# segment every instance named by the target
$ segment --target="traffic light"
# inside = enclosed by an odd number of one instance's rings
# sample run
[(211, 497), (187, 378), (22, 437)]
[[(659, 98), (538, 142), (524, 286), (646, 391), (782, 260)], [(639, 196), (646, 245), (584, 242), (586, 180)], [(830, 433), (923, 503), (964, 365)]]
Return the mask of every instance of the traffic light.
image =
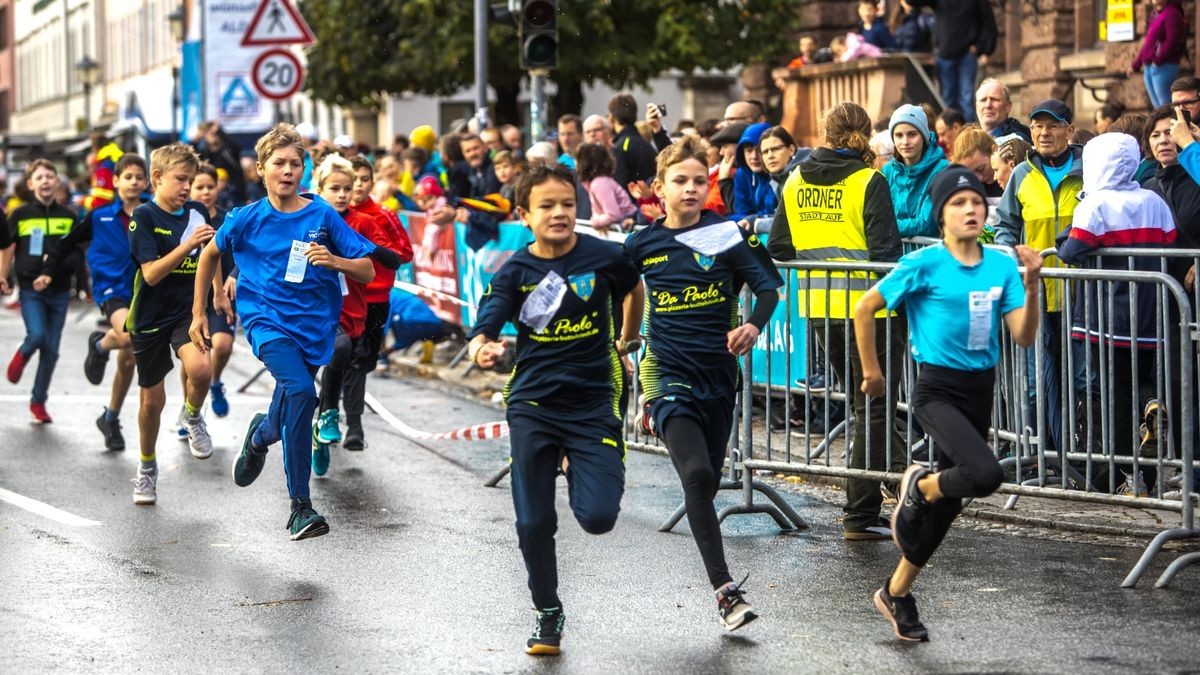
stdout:
[(558, 53), (557, 6), (556, 0), (522, 0), (521, 6), (519, 39), (521, 46), (520, 67), (524, 69), (548, 69), (557, 67)]

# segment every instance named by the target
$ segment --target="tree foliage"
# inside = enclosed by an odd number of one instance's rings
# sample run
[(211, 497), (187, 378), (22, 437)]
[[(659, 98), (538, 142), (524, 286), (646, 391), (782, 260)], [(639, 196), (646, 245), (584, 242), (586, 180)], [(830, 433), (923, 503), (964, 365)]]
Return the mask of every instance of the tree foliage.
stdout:
[[(668, 70), (727, 69), (745, 63), (774, 60), (788, 53), (798, 13), (795, 0), (559, 0), (560, 67), (551, 76), (561, 86), (576, 87), (601, 81), (616, 89), (639, 85)], [(307, 89), (319, 99), (344, 104), (375, 101), (382, 92), (450, 95), (473, 82), (473, 3), (469, 0), (302, 0), (301, 7), (319, 42), (308, 51)], [(526, 74), (518, 68), (518, 42), (515, 24), (491, 22), (489, 29), (489, 84), (512, 92)]]

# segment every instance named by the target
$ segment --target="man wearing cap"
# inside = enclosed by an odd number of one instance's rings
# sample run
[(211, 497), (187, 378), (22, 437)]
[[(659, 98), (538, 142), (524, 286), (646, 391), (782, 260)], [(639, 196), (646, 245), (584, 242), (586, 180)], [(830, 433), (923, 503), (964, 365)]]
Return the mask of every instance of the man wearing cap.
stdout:
[(734, 122), (725, 125), (709, 138), (710, 144), (718, 148), (721, 159), (719, 163), (709, 169), (709, 187), (704, 207), (721, 215), (727, 215), (734, 200), (734, 175), (737, 170), (736, 161), (736, 149), (741, 137), (749, 125), (744, 122)]
[(1031, 142), (1029, 128), (1016, 119), (1010, 116), (1012, 105), (1010, 93), (1006, 85), (995, 79), (989, 78), (981, 84), (976, 92), (975, 110), (980, 126), (994, 138), (998, 138), (1015, 133), (1028, 142)]
[[(1036, 105), (1030, 117), (1033, 148), (1024, 162), (1015, 167), (999, 204), (995, 243), (1008, 246), (1024, 244), (1038, 251), (1054, 247), (1057, 233), (1070, 229), (1082, 184), (1082, 147), (1068, 144), (1074, 131), (1072, 110), (1065, 103), (1050, 98)], [(1058, 281), (1046, 279), (1044, 283), (1044, 308), (1046, 315), (1043, 343), (1044, 352), (1042, 371), (1046, 397), (1046, 422), (1056, 448), (1062, 448), (1059, 393), (1059, 354), (1063, 285)], [(1032, 351), (1028, 360), (1031, 404), (1036, 394)], [(1045, 267), (1058, 267), (1062, 264), (1057, 257), (1051, 256), (1045, 259)]]

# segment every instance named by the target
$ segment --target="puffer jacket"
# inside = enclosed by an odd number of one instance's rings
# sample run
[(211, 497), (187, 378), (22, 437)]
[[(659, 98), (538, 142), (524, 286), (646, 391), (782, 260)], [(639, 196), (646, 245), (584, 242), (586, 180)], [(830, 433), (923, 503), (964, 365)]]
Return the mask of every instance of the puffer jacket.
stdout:
[[(1130, 270), (1129, 258), (1123, 257), (1088, 257), (1097, 248), (1155, 248), (1172, 246), (1177, 238), (1174, 219), (1166, 202), (1158, 194), (1140, 187), (1133, 179), (1140, 161), (1138, 142), (1124, 133), (1107, 133), (1094, 138), (1083, 149), (1083, 192), (1065, 240), (1058, 246), (1059, 256), (1066, 263), (1101, 269)], [(1132, 290), (1132, 304), (1137, 313), (1136, 326), (1132, 321), (1130, 283), (1093, 283), (1081, 284), (1075, 293), (1072, 326), (1072, 337), (1126, 348), (1155, 349), (1159, 346), (1156, 331), (1156, 283), (1137, 283)], [(1158, 271), (1161, 261), (1153, 255), (1133, 257), (1133, 270)]]
[(772, 126), (767, 123), (757, 123), (749, 126), (743, 134), (737, 146), (735, 163), (738, 169), (734, 175), (734, 202), (730, 211), (729, 219), (736, 221), (770, 216), (775, 213), (778, 203), (770, 175), (764, 170), (756, 173), (750, 169), (745, 159), (745, 148), (758, 145), (761, 136)]
[(932, 211), (932, 203), (929, 187), (933, 177), (949, 165), (944, 152), (931, 135), (926, 141), (926, 147), (920, 159), (911, 166), (904, 164), (897, 153), (881, 170), (888, 182), (901, 237), (938, 236), (937, 220)]

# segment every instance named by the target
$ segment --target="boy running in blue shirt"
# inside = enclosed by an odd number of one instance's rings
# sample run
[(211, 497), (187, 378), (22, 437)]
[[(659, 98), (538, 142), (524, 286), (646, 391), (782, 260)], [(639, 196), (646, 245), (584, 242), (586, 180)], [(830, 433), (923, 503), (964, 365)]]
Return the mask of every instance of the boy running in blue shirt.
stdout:
[(564, 454), (570, 461), (566, 470), (571, 508), (582, 529), (596, 535), (613, 530), (624, 486), (623, 416), (626, 405), (624, 370), (619, 357), (638, 347), (638, 320), (644, 300), (635, 266), (618, 245), (574, 233), (576, 189), (572, 172), (559, 164), (535, 163), (519, 179), (516, 188), (517, 211), (536, 239), (505, 262), (492, 281), (480, 309), (469, 348), (472, 359), (479, 367), (492, 368), (508, 348), (499, 336), (505, 324), (511, 320), (518, 329), (514, 371), (504, 391), (511, 438), (512, 491), (519, 544), (527, 569), (529, 586), (536, 611), (535, 629), (526, 646), (530, 655), (558, 655), (564, 624), (563, 606), (557, 592), (555, 481)]
[[(140, 392), (139, 431), (141, 453), (133, 497), (135, 504), (155, 504), (157, 474), (156, 445), (165, 398), (164, 378), (173, 368), (172, 353), (182, 362), (185, 400), (178, 421), (187, 431), (192, 456), (202, 460), (212, 456), (212, 441), (201, 412), (212, 374), (208, 354), (190, 343), (188, 309), (193, 301), (193, 283), (200, 249), (214, 234), (204, 206), (190, 199), (190, 187), (201, 162), (193, 149), (180, 142), (156, 149), (151, 156), (151, 178), (155, 187), (155, 199), (134, 209), (129, 227), (129, 249), (136, 265), (132, 299), (125, 325), (131, 338)], [(199, 293), (202, 300), (208, 295), (207, 286)]]
[[(318, 368), (330, 361), (342, 300), (339, 272), (364, 284), (375, 276), (370, 254), (387, 256), (351, 229), (334, 209), (321, 200), (303, 197), (297, 192), (306, 153), (302, 138), (290, 124), (280, 124), (259, 139), (256, 148), (258, 173), (263, 177), (267, 198), (231, 212), (220, 230), (201, 254), (194, 286), (202, 291), (212, 284), (223, 252), (231, 252), (238, 270), (238, 310), (254, 354), (264, 363), (276, 381), (269, 412), (254, 415), (233, 468), (234, 483), (245, 488), (260, 475), (269, 445), (282, 441), (291, 512), (287, 527), (293, 541), (327, 534), (328, 522), (313, 509), (310, 497), (311, 428), (317, 400), (313, 379)], [(206, 351), (209, 337), (208, 310), (203, 292), (197, 292), (192, 307), (191, 340), (195, 348)], [(216, 311), (231, 313), (228, 301), (220, 295), (213, 301)]]
[(117, 201), (90, 212), (81, 224), (49, 251), (43, 265), (41, 278), (34, 283), (49, 283), (79, 246), (87, 245), (87, 259), (95, 299), (100, 310), (111, 326), (108, 331), (94, 331), (88, 338), (84, 370), (88, 381), (96, 385), (101, 384), (111, 351), (117, 351), (117, 368), (111, 386), (110, 402), (95, 423), (103, 435), (106, 449), (112, 451), (124, 450), (126, 445), (118, 416), (133, 379), (134, 361), (131, 342), (125, 324), (133, 292), (133, 282), (136, 270), (129, 248), (129, 227), (133, 213), (142, 203), (142, 193), (146, 190), (148, 173), (145, 160), (139, 155), (127, 153), (122, 155), (115, 166), (115, 185)]
[(1022, 245), (1015, 250), (1026, 270), (1023, 287), (1016, 263), (1007, 254), (980, 246), (978, 240), (987, 216), (986, 191), (974, 172), (954, 164), (934, 178), (930, 188), (934, 213), (942, 230), (943, 242), (902, 256), (895, 269), (862, 297), (855, 310), (855, 331), (863, 368), (862, 391), (875, 398), (885, 394), (885, 382), (875, 350), (875, 314), (883, 309), (907, 308), (911, 354), (921, 366), (913, 398), (914, 415), (935, 442), (938, 469), (934, 473), (917, 463), (909, 467), (901, 479), (899, 501), (891, 520), (893, 538), (903, 554), (895, 571), (874, 596), (875, 607), (892, 624), (895, 636), (903, 641), (929, 641), (909, 589), (943, 539), (966, 499), (988, 496), (1002, 484), (1004, 473), (987, 440), (992, 408), (996, 366), (1000, 353), (1000, 322), (1002, 317), (1016, 344), (1027, 348), (1036, 338), (1038, 323), (1038, 289), (1042, 260), (1036, 251)]

